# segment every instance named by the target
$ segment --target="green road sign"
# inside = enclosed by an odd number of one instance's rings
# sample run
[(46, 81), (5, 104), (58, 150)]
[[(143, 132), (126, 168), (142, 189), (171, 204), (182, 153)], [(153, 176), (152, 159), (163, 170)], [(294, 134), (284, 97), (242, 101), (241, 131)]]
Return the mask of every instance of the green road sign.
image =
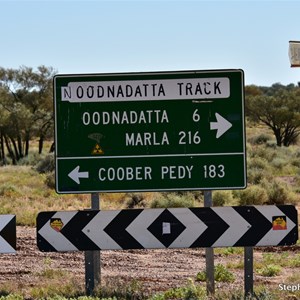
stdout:
[(196, 71), (141, 73), (83, 75), (56, 75), (54, 81), (55, 131), (56, 159), (56, 190), (60, 193), (80, 193), (103, 192), (181, 190), (214, 189), (237, 189), (246, 187), (246, 168), (244, 110), (244, 83), (242, 70), (217, 70), (213, 71)]

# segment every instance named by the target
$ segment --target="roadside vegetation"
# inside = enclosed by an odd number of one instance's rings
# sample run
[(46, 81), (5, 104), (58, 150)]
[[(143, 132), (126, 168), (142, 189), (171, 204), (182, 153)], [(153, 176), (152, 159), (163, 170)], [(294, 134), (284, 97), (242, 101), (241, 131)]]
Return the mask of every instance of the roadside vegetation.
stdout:
[[(247, 151), (248, 171), (248, 188), (241, 191), (213, 191), (213, 205), (223, 206), (228, 205), (293, 204), (299, 206), (299, 188), (300, 174), (298, 170), (300, 156), (297, 144), (282, 148), (275, 145), (266, 127), (248, 127)], [(0, 167), (0, 214), (16, 214), (18, 225), (34, 226), (37, 214), (42, 211), (69, 210), (85, 209), (90, 207), (90, 195), (58, 195), (53, 188), (54, 180), (53, 165), (53, 154), (47, 154), (37, 155), (34, 151), (38, 151), (37, 144), (32, 143), (32, 151), (27, 160), (22, 160), (16, 165), (8, 165)], [(141, 282), (135, 281), (123, 285), (112, 282), (106, 283), (97, 290), (93, 298), (84, 296), (85, 293), (83, 283), (78, 283), (72, 274), (64, 271), (53, 269), (45, 261), (45, 269), (37, 275), (40, 279), (40, 285), (29, 288), (30, 298), (35, 299), (53, 299), (57, 300), (70, 299), (146, 299), (150, 300), (171, 299), (211, 299), (206, 296), (205, 282), (206, 278), (204, 270), (199, 270), (199, 273), (189, 280), (185, 286), (174, 288), (151, 296), (143, 294)], [(279, 248), (274, 252), (265, 252), (262, 248), (258, 248), (259, 254), (254, 263), (256, 299), (294, 299), (288, 297), (300, 297), (300, 291), (282, 293), (277, 286), (266, 284), (268, 278), (282, 278), (283, 274), (290, 274), (285, 277), (285, 282), (291, 284), (299, 283), (300, 256), (298, 252)], [(203, 192), (174, 192), (172, 193), (135, 193), (101, 194), (101, 209), (120, 209), (127, 208), (203, 206)], [(243, 269), (243, 248), (229, 248), (215, 249), (215, 256), (222, 261), (216, 263), (215, 281), (224, 288), (217, 288), (215, 299), (244, 299), (242, 286), (239, 290), (225, 288), (235, 282), (237, 275), (237, 271)], [(25, 299), (25, 296), (17, 291), (13, 283), (0, 286), (0, 299)], [(64, 277), (64, 285), (59, 284)], [(46, 147), (51, 143), (47, 142)]]
[[(299, 169), (300, 163), (300, 151), (298, 145), (293, 145), (287, 148), (282, 148), (273, 144), (271, 136), (265, 133), (253, 134), (248, 138), (247, 147), (247, 161), (248, 187), (243, 190), (213, 191), (213, 202), (215, 206), (256, 205), (272, 204), (274, 205), (287, 204), (300, 205), (300, 173)], [(32, 142), (32, 152), (26, 160), (22, 160), (16, 165), (8, 165), (0, 167), (0, 195), (1, 199), (0, 214), (16, 214), (18, 225), (34, 226), (37, 213), (41, 211), (58, 210), (75, 210), (91, 208), (90, 195), (86, 194), (64, 195), (55, 193), (54, 174), (54, 155), (47, 153), (37, 156), (37, 146)], [(170, 207), (203, 207), (204, 198), (201, 190), (196, 192), (169, 192), (161, 193), (157, 192), (139, 193), (118, 193), (100, 194), (101, 209), (147, 208)], [(249, 128), (249, 132), (258, 130)], [(260, 129), (267, 132), (265, 128)], [(260, 142), (263, 137), (264, 142)], [(46, 142), (47, 146), (51, 142)]]
[[(60, 195), (55, 192), (53, 141), (52, 79), (54, 69), (42, 66), (35, 70), (23, 66), (16, 70), (0, 68), (0, 214), (16, 214), (17, 225), (28, 226), (35, 226), (37, 214), (44, 211), (89, 209), (91, 205), (90, 194)], [(298, 137), (300, 133), (300, 87), (292, 85), (284, 86), (275, 83), (272, 87), (264, 87), (250, 86), (246, 87), (246, 121), (247, 175), (248, 187), (243, 190), (213, 191), (213, 202), (215, 206), (256, 205), (269, 205), (292, 204), (300, 207), (300, 151)], [(152, 296), (144, 295), (139, 282), (135, 281), (128, 284), (108, 283), (97, 290), (93, 298), (84, 296), (82, 285), (78, 284), (72, 274), (52, 269), (45, 263), (45, 269), (37, 275), (40, 279), (41, 286), (30, 287), (30, 299), (50, 299), (61, 300), (74, 298), (83, 300), (98, 299), (147, 299), (151, 300), (174, 299), (212, 299), (206, 296), (205, 283), (206, 275), (203, 269), (194, 278), (190, 278), (185, 286), (174, 288)], [(300, 291), (283, 293), (277, 288), (268, 288), (267, 278), (282, 276), (284, 272), (289, 274), (285, 279), (288, 284), (299, 284), (300, 254), (296, 251), (282, 249), (271, 252), (260, 250), (258, 259), (254, 263), (255, 273), (257, 277), (255, 285), (256, 299), (300, 299)], [(120, 193), (100, 194), (101, 209), (147, 208), (170, 207), (203, 207), (204, 197), (201, 191), (196, 192), (178, 192)], [(223, 260), (216, 265), (215, 280), (221, 284), (229, 285), (236, 280), (236, 270), (243, 269), (243, 248), (238, 248), (215, 249), (215, 254)], [(15, 289), (14, 283), (0, 286), (0, 300), (25, 299), (24, 295)], [(242, 286), (240, 290), (218, 289), (214, 299), (244, 299)], [(224, 264), (224, 259), (230, 257), (230, 261)], [(59, 283), (64, 277), (64, 286)]]

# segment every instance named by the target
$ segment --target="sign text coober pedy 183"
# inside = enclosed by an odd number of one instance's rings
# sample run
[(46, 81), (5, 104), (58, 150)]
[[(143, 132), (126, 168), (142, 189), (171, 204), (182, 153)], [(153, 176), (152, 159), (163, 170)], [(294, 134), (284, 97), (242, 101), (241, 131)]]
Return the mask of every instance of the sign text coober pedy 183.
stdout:
[(54, 81), (55, 131), (56, 157), (56, 188), (58, 193), (79, 193), (102, 192), (216, 189), (233, 189), (244, 188), (246, 184), (244, 105), (244, 87), (243, 70), (227, 70), (134, 73), (83, 75), (56, 75)]

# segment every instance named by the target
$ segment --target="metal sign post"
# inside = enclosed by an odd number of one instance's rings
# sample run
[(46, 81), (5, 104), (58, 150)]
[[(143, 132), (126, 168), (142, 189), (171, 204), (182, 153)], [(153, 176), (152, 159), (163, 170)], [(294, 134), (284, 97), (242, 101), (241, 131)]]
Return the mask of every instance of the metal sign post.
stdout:
[[(206, 281), (207, 287), (206, 285), (208, 295), (214, 295), (215, 293), (214, 273), (214, 249), (212, 248), (205, 248), (206, 266)], [(212, 195), (212, 191), (204, 191), (204, 206), (207, 207), (211, 207), (213, 206)]]
[(245, 297), (252, 297), (253, 295), (253, 247), (244, 247), (244, 285)]
[[(93, 293), (96, 287), (100, 284), (101, 278), (101, 266), (100, 251), (85, 251), (85, 280), (86, 294), (89, 296), (93, 295)], [(100, 198), (98, 193), (95, 193), (91, 194), (91, 209), (94, 210), (99, 210), (100, 208)]]

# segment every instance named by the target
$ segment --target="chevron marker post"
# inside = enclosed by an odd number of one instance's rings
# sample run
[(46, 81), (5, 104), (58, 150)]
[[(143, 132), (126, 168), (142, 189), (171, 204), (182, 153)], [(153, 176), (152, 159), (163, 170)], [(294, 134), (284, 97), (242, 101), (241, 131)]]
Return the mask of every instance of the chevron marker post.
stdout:
[(16, 216), (14, 215), (0, 215), (0, 253), (16, 253)]
[(298, 239), (298, 228), (297, 209), (291, 205), (282, 205), (280, 206), (248, 206), (226, 207), (182, 208), (154, 209), (133, 209), (106, 211), (93, 210), (89, 211), (41, 212), (37, 218), (37, 245), (40, 250), (48, 252), (55, 251), (82, 251), (93, 250), (138, 249), (190, 248), (201, 247), (225, 247), (270, 246), (291, 245), (296, 243)]

